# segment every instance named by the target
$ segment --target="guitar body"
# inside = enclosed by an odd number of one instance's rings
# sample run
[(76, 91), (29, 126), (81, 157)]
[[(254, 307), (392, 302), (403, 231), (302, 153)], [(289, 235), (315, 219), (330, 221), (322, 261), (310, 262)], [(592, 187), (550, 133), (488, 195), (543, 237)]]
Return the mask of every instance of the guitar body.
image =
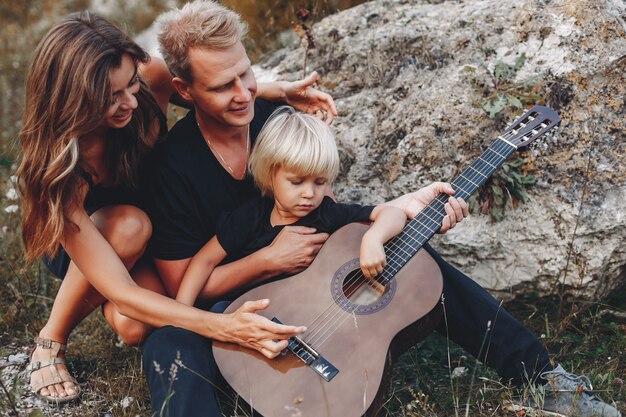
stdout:
[(346, 226), (334, 233), (323, 246), (314, 262), (302, 273), (252, 289), (230, 305), (226, 312), (232, 312), (246, 301), (267, 298), (271, 300), (270, 306), (260, 313), (271, 319), (276, 317), (281, 323), (307, 326), (307, 332), (300, 337), (339, 372), (328, 382), (291, 351), (273, 359), (268, 359), (256, 351), (228, 343), (214, 342), (213, 350), (216, 361), (224, 378), (243, 400), (265, 417), (324, 417), (357, 417), (363, 415), (377, 415), (386, 383), (385, 372), (398, 354), (430, 333), (439, 319), (439, 302), (442, 291), (441, 273), (435, 261), (422, 249), (396, 274), (395, 280), (383, 290), (374, 291), (377, 285), (360, 282), (369, 292), (364, 299), (351, 301), (347, 297), (357, 285), (352, 272), (359, 269), (358, 258), (361, 239), (368, 226), (355, 223)]

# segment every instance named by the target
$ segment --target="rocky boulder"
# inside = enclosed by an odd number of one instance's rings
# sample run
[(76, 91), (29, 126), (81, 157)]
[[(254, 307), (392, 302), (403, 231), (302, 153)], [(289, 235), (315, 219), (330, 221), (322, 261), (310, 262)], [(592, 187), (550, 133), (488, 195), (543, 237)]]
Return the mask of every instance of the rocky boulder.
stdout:
[[(475, 205), (492, 212), (499, 189), (501, 201), (506, 202), (501, 222), (478, 212), (446, 235), (434, 237), (431, 242), (446, 258), (487, 288), (505, 293), (527, 285), (546, 293), (560, 285), (576, 288), (591, 296), (600, 296), (624, 282), (626, 258), (625, 239), (626, 167), (625, 113), (626, 81), (626, 4), (620, 0), (527, 0), (504, 2), (497, 0), (452, 1), (380, 0), (363, 4), (315, 23), (312, 32), (315, 48), (308, 50), (306, 71), (317, 70), (322, 76), (321, 87), (335, 96), (340, 116), (334, 124), (344, 167), (334, 189), (339, 200), (378, 203), (438, 180), (451, 180), (500, 134), (508, 122), (534, 103), (547, 105), (557, 110), (562, 120), (559, 142), (548, 147), (537, 158), (528, 152), (519, 154), (521, 165), (509, 167), (520, 178), (531, 178), (533, 186), (515, 185), (512, 190), (493, 182)], [(259, 65), (281, 78), (294, 79), (303, 76), (306, 39), (266, 56)], [(529, 194), (525, 204), (516, 201), (515, 186)]]

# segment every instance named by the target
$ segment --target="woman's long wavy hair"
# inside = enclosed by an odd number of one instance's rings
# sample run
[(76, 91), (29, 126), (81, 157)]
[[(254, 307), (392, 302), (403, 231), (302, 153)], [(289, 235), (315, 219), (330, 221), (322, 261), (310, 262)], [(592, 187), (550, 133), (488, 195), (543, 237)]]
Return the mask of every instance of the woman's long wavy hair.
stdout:
[[(67, 227), (78, 227), (67, 218), (71, 210), (82, 206), (80, 188), (85, 182), (81, 171), (92, 172), (81, 156), (80, 149), (81, 138), (97, 129), (101, 125), (112, 102), (110, 72), (121, 65), (123, 54), (129, 54), (136, 63), (149, 61), (149, 55), (119, 29), (106, 20), (88, 12), (78, 12), (68, 16), (49, 31), (37, 46), (27, 75), (23, 119), (20, 135), (22, 158), (17, 174), (22, 201), (22, 235), (25, 248), (25, 257), (29, 261), (42, 256), (53, 256)], [(137, 185), (139, 163), (156, 140), (161, 113), (146, 85), (142, 83), (137, 96), (138, 104), (128, 125), (121, 129), (109, 129), (107, 133), (104, 164), (109, 170), (110, 185)]]

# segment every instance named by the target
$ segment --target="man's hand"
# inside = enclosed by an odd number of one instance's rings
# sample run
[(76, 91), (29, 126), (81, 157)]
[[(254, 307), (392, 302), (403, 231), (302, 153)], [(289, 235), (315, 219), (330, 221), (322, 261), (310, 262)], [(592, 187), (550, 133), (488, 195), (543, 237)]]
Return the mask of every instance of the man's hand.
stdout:
[(216, 338), (222, 341), (236, 343), (245, 347), (257, 350), (265, 356), (269, 358), (275, 358), (281, 351), (287, 347), (287, 339), (291, 337), (302, 333), (306, 331), (306, 327), (300, 326), (292, 326), (277, 324), (268, 319), (257, 314), (257, 311), (265, 309), (269, 306), (269, 300), (265, 299), (256, 301), (249, 301), (245, 303), (233, 313), (223, 315), (224, 319), (223, 327)]
[(285, 102), (300, 111), (308, 113), (317, 116), (330, 125), (337, 114), (337, 112), (333, 99), (330, 95), (313, 88), (318, 79), (318, 75), (315, 71), (304, 79), (292, 82), (286, 82), (283, 87)]
[(329, 235), (326, 233), (316, 233), (316, 229), (302, 226), (285, 226), (271, 244), (262, 250), (266, 252), (265, 256), (273, 267), (275, 275), (282, 273), (294, 274), (302, 271), (308, 267), (319, 251), (323, 243), (327, 240)]
[[(385, 205), (391, 205), (400, 208), (405, 211), (409, 219), (413, 218), (441, 193), (453, 195), (455, 192), (449, 183), (439, 182), (435, 182), (412, 193), (406, 194), (394, 200), (385, 203)], [(450, 197), (445, 206), (446, 215), (443, 219), (442, 226), (439, 232), (444, 233), (455, 226), (459, 222), (470, 215), (467, 204), (462, 198), (458, 198)]]

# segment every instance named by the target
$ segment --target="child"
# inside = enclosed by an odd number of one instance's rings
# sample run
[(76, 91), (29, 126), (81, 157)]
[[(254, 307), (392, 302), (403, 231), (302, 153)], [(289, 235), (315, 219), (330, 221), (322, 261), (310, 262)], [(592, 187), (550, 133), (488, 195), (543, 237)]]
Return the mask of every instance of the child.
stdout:
[(224, 260), (232, 262), (271, 244), (285, 225), (314, 227), (318, 232), (331, 233), (351, 222), (374, 222), (362, 238), (360, 253), (360, 265), (365, 278), (372, 278), (381, 272), (386, 263), (383, 244), (401, 231), (407, 219), (403, 210), (389, 205), (369, 206), (336, 203), (329, 195), (331, 182), (336, 178), (339, 168), (339, 158), (334, 136), (329, 126), (314, 116), (299, 113), (289, 107), (285, 106), (276, 110), (260, 132), (250, 157), (249, 166), (255, 182), (261, 191), (262, 197), (249, 201), (233, 212), (221, 217), (214, 237), (206, 243), (192, 259), (183, 278), (176, 300), (192, 306), (197, 300), (204, 301), (217, 298), (239, 288), (255, 284), (269, 277), (260, 277), (255, 280), (246, 282), (233, 276), (218, 282), (210, 277), (214, 268)]

